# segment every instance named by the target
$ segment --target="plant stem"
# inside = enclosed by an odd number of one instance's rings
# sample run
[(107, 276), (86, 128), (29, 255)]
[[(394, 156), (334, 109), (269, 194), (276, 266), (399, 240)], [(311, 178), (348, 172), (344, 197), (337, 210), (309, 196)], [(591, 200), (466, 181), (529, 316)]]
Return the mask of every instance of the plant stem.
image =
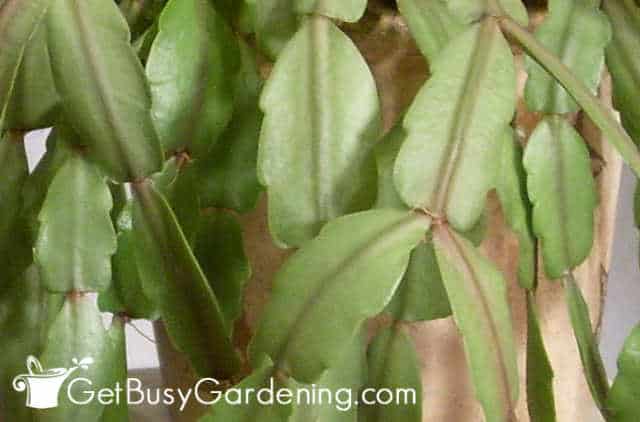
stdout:
[(605, 421), (610, 421), (610, 416), (606, 406), (607, 397), (610, 389), (603, 361), (598, 346), (598, 342), (592, 327), (589, 313), (589, 309), (571, 271), (568, 271), (563, 280), (563, 284), (572, 327), (574, 332), (574, 336), (578, 347), (585, 377), (591, 391), (593, 398)]
[(618, 122), (611, 111), (605, 107), (573, 73), (552, 53), (543, 46), (531, 33), (507, 16), (503, 16), (498, 20), (503, 31), (511, 36), (525, 49), (527, 53), (552, 75), (567, 91), (581, 107), (619, 152), (625, 161), (629, 165), (636, 175), (640, 177), (640, 153), (630, 137)]

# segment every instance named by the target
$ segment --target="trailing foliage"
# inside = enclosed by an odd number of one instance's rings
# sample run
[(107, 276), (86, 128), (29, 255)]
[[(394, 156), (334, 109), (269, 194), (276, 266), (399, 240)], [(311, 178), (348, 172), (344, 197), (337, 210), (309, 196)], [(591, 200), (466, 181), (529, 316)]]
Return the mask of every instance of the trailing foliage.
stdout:
[[(555, 421), (554, 376), (543, 336), (544, 307), (536, 305), (535, 292), (541, 274), (563, 281), (569, 313), (589, 387), (607, 422), (637, 420), (637, 327), (620, 354), (618, 376), (610, 390), (587, 307), (572, 271), (590, 255), (597, 198), (589, 151), (568, 113), (584, 112), (640, 175), (638, 110), (640, 13), (635, 0), (602, 0), (566, 0), (550, 0), (545, 20), (530, 33), (527, 10), (521, 0), (397, 0), (399, 13), (378, 23), (383, 32), (403, 17), (431, 73), (398, 124), (381, 138), (381, 110), (376, 80), (352, 33), (368, 26), (381, 7), (365, 0), (0, 0), (0, 352), (1, 416), (17, 422), (128, 421), (127, 404), (74, 406), (64, 397), (58, 409), (25, 410), (9, 382), (30, 354), (46, 368), (75, 366), (100, 389), (127, 378), (124, 327), (132, 317), (163, 321), (174, 347), (184, 354), (197, 374), (240, 383), (235, 388), (346, 389), (355, 398), (363, 388), (414, 388), (417, 401), (413, 406), (355, 405), (343, 412), (333, 404), (263, 406), (255, 396), (246, 406), (217, 403), (201, 420), (205, 422), (375, 422), (423, 420), (421, 362), (411, 337), (412, 324), (452, 316), (461, 336), (475, 394), (488, 422), (515, 421), (519, 382), (513, 326), (504, 275), (479, 250), (487, 223), (487, 194), (496, 190), (505, 221), (518, 239), (518, 281), (527, 299), (526, 400), (532, 422)], [(245, 329), (245, 292), (252, 272), (241, 226), (265, 187), (269, 231), (276, 246), (295, 249), (278, 272), (254, 333)], [(524, 50), (527, 79), (523, 104), (541, 119), (527, 140), (515, 116), (518, 97), (515, 51), (510, 42)], [(53, 126), (44, 157), (30, 173), (23, 139), (26, 130)], [(614, 103), (621, 113), (622, 126), (597, 97), (605, 58), (614, 83)], [(381, 315), (391, 322), (376, 330), (368, 321)], [(111, 326), (105, 330), (101, 312), (114, 313)]]

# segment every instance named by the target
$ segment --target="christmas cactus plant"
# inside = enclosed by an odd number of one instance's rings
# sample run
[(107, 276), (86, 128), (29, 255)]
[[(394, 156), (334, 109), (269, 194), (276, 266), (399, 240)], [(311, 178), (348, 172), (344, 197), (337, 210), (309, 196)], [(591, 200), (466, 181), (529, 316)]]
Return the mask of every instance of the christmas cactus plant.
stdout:
[[(585, 378), (595, 404), (606, 421), (640, 421), (640, 330), (634, 329), (620, 354), (618, 374), (612, 385), (607, 378), (576, 268), (592, 253), (598, 194), (594, 172), (597, 156), (578, 127), (589, 120), (634, 172), (640, 176), (640, 8), (635, 0), (550, 0), (544, 5), (508, 0), (139, 0), (0, 0), (0, 417), (3, 421), (118, 422), (130, 420), (126, 401), (79, 406), (63, 394), (56, 408), (35, 409), (24, 406), (24, 394), (12, 387), (28, 356), (37, 357), (35, 369), (69, 367), (78, 361), (96, 391), (127, 380), (125, 327), (133, 318), (161, 321), (171, 342), (196, 376), (220, 379), (220, 388), (258, 389), (269, 384), (294, 390), (312, 385), (359, 394), (365, 389), (410, 388), (419, 395), (412, 405), (359, 404), (345, 411), (329, 405), (262, 404), (255, 398), (238, 407), (222, 401), (203, 411), (201, 422), (267, 422), (308, 421), (419, 422), (426, 419), (420, 353), (411, 334), (421, 322), (451, 318), (457, 325), (474, 394), (487, 422), (558, 421), (554, 402), (567, 399), (554, 392), (554, 370), (540, 321), (542, 303), (535, 293), (541, 283), (561, 283)], [(517, 280), (526, 304), (526, 361), (520, 369), (506, 274), (479, 247), (487, 231), (487, 196), (496, 195), (508, 230), (517, 238)], [(248, 294), (259, 266), (249, 258), (243, 225), (265, 212), (271, 238), (252, 249), (280, 248), (283, 261), (264, 295), (264, 307)], [(421, 63), (399, 78), (389, 70), (375, 75), (363, 44), (374, 50), (393, 35), (388, 26), (399, 25)], [(25, 145), (27, 132), (50, 127), (44, 158), (30, 172)], [(383, 92), (401, 91), (406, 74), (423, 75), (407, 106), (387, 103)], [(610, 75), (617, 114), (597, 94)], [(404, 58), (409, 50), (397, 49), (388, 56)], [(102, 323), (105, 314), (113, 315), (108, 328)]]

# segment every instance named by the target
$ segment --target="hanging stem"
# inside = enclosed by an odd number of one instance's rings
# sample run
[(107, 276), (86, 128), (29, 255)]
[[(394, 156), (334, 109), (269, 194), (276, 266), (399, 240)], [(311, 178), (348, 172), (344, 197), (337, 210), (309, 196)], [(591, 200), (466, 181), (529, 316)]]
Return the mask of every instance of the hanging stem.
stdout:
[(605, 420), (609, 420), (609, 415), (606, 407), (606, 403), (609, 392), (609, 384), (601, 355), (598, 347), (598, 343), (591, 324), (588, 307), (571, 271), (568, 271), (563, 279), (563, 283), (571, 322), (583, 366), (585, 376), (595, 402)]
[(619, 152), (625, 161), (632, 169), (636, 175), (640, 177), (640, 154), (632, 140), (614, 117), (611, 111), (605, 107), (573, 73), (552, 53), (543, 46), (531, 33), (507, 16), (503, 16), (498, 20), (503, 31), (511, 36), (525, 49), (527, 53), (552, 75), (567, 91), (581, 107)]

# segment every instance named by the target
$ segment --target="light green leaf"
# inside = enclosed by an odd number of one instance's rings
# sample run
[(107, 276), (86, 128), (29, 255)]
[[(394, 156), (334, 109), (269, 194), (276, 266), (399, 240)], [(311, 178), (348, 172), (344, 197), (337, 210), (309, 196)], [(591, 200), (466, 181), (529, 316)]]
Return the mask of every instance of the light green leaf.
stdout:
[(590, 253), (593, 240), (593, 212), (597, 202), (597, 196), (591, 170), (591, 164), (588, 150), (582, 138), (569, 123), (561, 117), (547, 117), (536, 128), (530, 138), (524, 153), (524, 164), (528, 177), (527, 181), (529, 197), (533, 205), (533, 229), (541, 244), (545, 270), (548, 277), (554, 279), (562, 277), (567, 271), (580, 264)]
[(622, 350), (618, 358), (618, 372), (606, 403), (611, 415), (611, 422), (632, 422), (640, 420), (640, 376), (640, 325), (637, 325), (626, 340)]
[(295, 6), (297, 13), (301, 15), (306, 14), (316, 14), (321, 15), (341, 21), (348, 22), (356, 22), (361, 18), (365, 11), (367, 4), (367, 0), (295, 0)]
[(53, 126), (56, 118), (59, 113), (59, 97), (55, 89), (51, 68), (46, 38), (46, 25), (43, 21), (38, 27), (36, 31), (26, 46), (20, 67), (18, 71), (10, 102), (6, 111), (5, 127), (14, 129), (29, 130)]
[(545, 347), (537, 314), (534, 296), (533, 292), (527, 292), (527, 355), (526, 372), (527, 394), (527, 406), (531, 422), (556, 422), (555, 409), (555, 402), (553, 388), (553, 380), (554, 374)]
[(258, 0), (255, 2), (256, 10), (256, 22), (255, 27), (258, 44), (265, 54), (271, 59), (275, 59), (284, 47), (287, 42), (292, 38), (298, 27), (299, 18), (295, 12), (295, 0)]
[[(119, 336), (105, 330), (101, 317), (90, 296), (70, 296), (60, 311), (49, 331), (47, 342), (40, 360), (43, 368), (68, 368), (70, 376), (62, 387), (62, 391), (68, 391), (71, 380), (80, 377), (90, 380), (92, 384), (90, 388), (85, 382), (78, 382), (74, 384), (70, 394), (75, 400), (86, 400), (86, 388), (96, 391), (107, 387), (112, 388), (126, 362), (122, 360), (122, 354), (118, 352), (120, 347), (115, 340)], [(38, 422), (60, 422), (71, 421), (100, 422), (105, 408), (97, 399), (85, 405), (73, 404), (67, 394), (59, 394), (60, 404), (58, 408), (36, 411)], [(93, 361), (84, 368), (80, 366), (87, 357)]]
[[(557, 56), (592, 93), (596, 94), (604, 64), (604, 51), (611, 38), (611, 27), (606, 17), (598, 8), (598, 2), (594, 0), (549, 0), (549, 13), (544, 21), (535, 31), (536, 38), (551, 52)], [(542, 67), (532, 59), (527, 58), (527, 67), (528, 77), (525, 93), (525, 98), (528, 108), (532, 111), (550, 113), (564, 113), (578, 111), (579, 107), (561, 85)]]
[[(366, 330), (361, 330), (360, 334), (355, 336), (346, 347), (340, 359), (334, 367), (328, 369), (316, 383), (312, 386), (299, 383), (292, 379), (289, 380), (289, 386), (297, 394), (306, 391), (330, 391), (334, 398), (333, 402), (325, 401), (313, 404), (303, 403), (294, 406), (292, 414), (287, 422), (356, 422), (358, 418), (358, 410), (357, 403), (359, 393), (365, 382), (367, 373), (367, 364), (365, 351), (366, 337)], [(304, 398), (305, 394), (300, 396)]]
[(57, 314), (62, 297), (48, 294), (40, 281), (36, 266), (32, 265), (20, 277), (0, 284), (0, 348), (2, 352), (2, 358), (0, 362), (0, 395), (2, 399), (0, 406), (0, 417), (8, 421), (33, 421), (33, 411), (25, 407), (25, 399), (24, 392), (18, 392), (13, 389), (12, 382), (15, 376), (25, 372), (25, 358), (30, 355), (37, 355), (41, 353), (43, 340), (48, 328), (49, 322), (48, 314)]
[(406, 203), (414, 208), (424, 208), (446, 217), (451, 225), (459, 231), (469, 230), (476, 224), (485, 206), (487, 192), (493, 187), (498, 169), (494, 162), (500, 151), (500, 135), (513, 116), (515, 104), (515, 79), (514, 60), (509, 47), (495, 21), (490, 19), (475, 25), (454, 40), (432, 65), (433, 75), (419, 93), (404, 119), (404, 126), (408, 134), (397, 158), (394, 177), (398, 191)]
[(28, 175), (28, 168), (25, 150), (23, 134), (19, 132), (6, 132), (0, 138), (0, 266), (2, 270), (0, 274), (0, 287), (16, 278), (21, 276), (32, 260), (31, 244), (28, 230), (27, 221), (22, 214), (22, 191)]
[[(269, 388), (272, 384), (276, 390), (285, 386), (275, 378), (275, 369), (272, 363), (268, 359), (264, 359), (260, 364), (256, 366), (254, 372), (246, 378), (238, 385), (227, 390), (229, 396), (229, 400), (222, 400), (211, 408), (208, 414), (200, 419), (199, 422), (279, 422), (288, 422), (292, 410), (291, 405), (287, 405), (276, 403), (273, 405), (263, 405), (258, 402), (256, 395), (252, 395), (249, 403), (244, 402), (240, 399), (249, 389), (258, 390), (265, 388)], [(238, 402), (235, 404), (230, 404), (234, 400)]]
[(613, 114), (610, 108), (606, 106), (590, 92), (588, 87), (573, 74), (553, 53), (549, 51), (527, 30), (509, 18), (502, 18), (500, 22), (501, 29), (509, 36), (520, 44), (528, 55), (532, 57), (557, 79), (583, 110), (586, 114), (603, 133), (603, 137), (611, 143), (618, 151), (637, 176), (640, 177), (640, 153), (630, 136), (626, 133)]
[(326, 18), (310, 17), (305, 23), (279, 58), (265, 87), (261, 100), (261, 107), (265, 114), (261, 135), (258, 166), (259, 177), (267, 189), (269, 197), (269, 222), (271, 231), (278, 244), (285, 246), (297, 246), (314, 237), (326, 222), (341, 215), (368, 208), (375, 199), (375, 167), (371, 150), (378, 135), (380, 122), (378, 97), (374, 80), (364, 60), (351, 40)]
[(110, 193), (103, 176), (78, 153), (71, 155), (58, 171), (52, 182), (39, 215), (40, 228), (35, 248), (35, 258), (40, 268), (43, 281), (50, 292), (63, 293), (74, 291), (105, 291), (111, 282), (111, 267), (110, 260), (116, 249), (116, 237), (110, 216), (112, 201)]
[(226, 208), (244, 213), (254, 209), (262, 189), (256, 174), (258, 142), (262, 120), (262, 113), (259, 109), (258, 100), (262, 86), (254, 52), (244, 41), (238, 40), (241, 57), (241, 67), (235, 85), (235, 111), (231, 122), (207, 156), (196, 164), (199, 173), (198, 178), (199, 191), (202, 207)]
[(575, 337), (578, 347), (584, 371), (585, 376), (589, 385), (594, 400), (599, 409), (605, 413), (605, 405), (609, 389), (608, 381), (601, 355), (598, 349), (598, 341), (593, 330), (589, 314), (589, 310), (584, 298), (571, 273), (568, 273), (564, 278), (564, 285), (569, 314)]
[(238, 359), (226, 329), (222, 312), (217, 299), (195, 258), (181, 229), (169, 205), (162, 195), (149, 183), (135, 185), (135, 197), (132, 211), (135, 254), (144, 292), (159, 309), (169, 335), (177, 349), (186, 354), (197, 373), (202, 376), (229, 377), (235, 374), (238, 368)]
[(528, 23), (528, 15), (527, 10), (522, 0), (444, 0), (448, 1), (449, 7), (453, 13), (465, 22), (474, 22), (481, 19), (486, 15), (491, 14), (500, 14), (502, 12), (511, 17), (521, 25), (526, 26)]
[(399, 325), (394, 327), (382, 330), (374, 339), (368, 349), (369, 380), (366, 387), (378, 390), (387, 389), (398, 392), (401, 388), (404, 391), (410, 390), (405, 397), (416, 401), (412, 404), (398, 403), (393, 402), (389, 405), (361, 406), (358, 422), (422, 422), (422, 384), (420, 376), (420, 363), (412, 340)]
[(47, 34), (54, 80), (62, 101), (62, 111), (80, 137), (73, 142), (88, 146), (90, 156), (102, 165), (107, 174), (118, 181), (138, 180), (160, 170), (163, 161), (161, 149), (150, 116), (151, 101), (142, 67), (129, 42), (129, 30), (116, 4), (112, 1), (94, 0), (54, 0), (47, 18)]
[(211, 148), (229, 122), (233, 111), (233, 81), (238, 69), (238, 50), (235, 38), (225, 21), (216, 11), (208, 0), (170, 0), (160, 16), (158, 32), (147, 60), (146, 69), (152, 94), (152, 116), (164, 151), (186, 150), (196, 157), (202, 156)]
[(433, 245), (430, 241), (421, 244), (413, 250), (408, 266), (401, 283), (386, 310), (397, 320), (413, 322), (426, 321), (447, 317), (452, 314), (446, 291), (443, 284)]
[(148, 298), (143, 288), (135, 252), (136, 242), (131, 213), (133, 204), (130, 200), (117, 218), (117, 249), (115, 254), (112, 258), (112, 283), (109, 289), (98, 297), (101, 311), (116, 313), (123, 312), (133, 318), (154, 320), (159, 318), (158, 310), (154, 303)]
[[(413, 321), (431, 320), (448, 316), (451, 312), (446, 292), (442, 283), (433, 245), (428, 241), (420, 244), (412, 252), (407, 269), (400, 284), (386, 310), (398, 320)], [(393, 170), (396, 157), (406, 137), (406, 133), (401, 124), (397, 124), (375, 147), (375, 154), (378, 172), (378, 197), (375, 208), (391, 208), (403, 210), (409, 210), (400, 198), (393, 182)]]
[(242, 314), (244, 293), (245, 286), (251, 275), (251, 268), (244, 251), (242, 233), (242, 228), (234, 216), (224, 212), (213, 211), (202, 216), (194, 246), (194, 253), (200, 263), (204, 273), (210, 281), (211, 287), (219, 301), (228, 331), (233, 333), (233, 325), (236, 319)]
[(253, 362), (259, 361), (263, 355), (269, 355), (276, 365), (302, 383), (314, 383), (327, 368), (332, 367), (340, 357), (346, 341), (354, 336), (366, 318), (376, 315), (386, 306), (398, 285), (407, 265), (410, 253), (424, 236), (430, 225), (430, 219), (422, 214), (396, 210), (373, 210), (339, 218), (328, 224), (315, 239), (307, 243), (291, 257), (276, 275), (271, 301), (266, 308), (250, 348), (250, 353)]
[(521, 287), (528, 289), (534, 289), (536, 284), (536, 264), (537, 258), (535, 240), (532, 228), (532, 215), (531, 205), (527, 196), (526, 175), (522, 162), (523, 154), (522, 148), (515, 136), (513, 129), (509, 127), (503, 136), (501, 158), (501, 168), (496, 183), (496, 189), (507, 223), (517, 236), (519, 245), (518, 270), (518, 281)]
[(445, 287), (448, 293), (455, 320), (462, 336), (474, 386), (476, 395), (483, 408), (487, 422), (507, 422), (515, 419), (515, 408), (518, 396), (518, 371), (510, 310), (506, 295), (507, 291), (504, 276), (465, 239), (449, 230), (446, 226), (434, 226), (434, 241), (437, 257)]
[(330, 20), (319, 17), (308, 19), (278, 60), (262, 95), (261, 107), (265, 113), (260, 142), (258, 173), (269, 194), (269, 223), (271, 231), (277, 242), (284, 246), (297, 246), (314, 237), (326, 222), (341, 215), (368, 208), (374, 200), (375, 168), (370, 152), (378, 134), (380, 111), (375, 83), (367, 65), (355, 46)]
[[(398, 153), (406, 139), (406, 132), (400, 123), (394, 126), (374, 148), (375, 158), (377, 166), (378, 192), (377, 200), (374, 208), (384, 209), (387, 208), (406, 210), (410, 209), (402, 200), (398, 194), (393, 179), (393, 175), (395, 163)], [(460, 233), (476, 245), (480, 244), (484, 238), (487, 227), (487, 218), (485, 212), (471, 229), (462, 233)]]
[(640, 7), (631, 0), (604, 0), (602, 6), (612, 23), (613, 39), (606, 50), (606, 62), (613, 79), (613, 98), (615, 107), (621, 112), (622, 122), (624, 126), (636, 143), (640, 143), (640, 109), (637, 105), (637, 100), (640, 95), (640, 57), (637, 53), (637, 47), (640, 43)]
[(406, 20), (410, 31), (414, 38), (420, 50), (430, 63), (432, 62), (441, 51), (458, 35), (465, 30), (465, 26), (461, 20), (449, 10), (449, 6), (445, 0), (398, 0), (398, 7), (402, 15)]
[(0, 5), (0, 53), (0, 81), (3, 81), (0, 85), (0, 127), (2, 127), (6, 110), (12, 95), (21, 62), (27, 45), (53, 0), (4, 0)]

